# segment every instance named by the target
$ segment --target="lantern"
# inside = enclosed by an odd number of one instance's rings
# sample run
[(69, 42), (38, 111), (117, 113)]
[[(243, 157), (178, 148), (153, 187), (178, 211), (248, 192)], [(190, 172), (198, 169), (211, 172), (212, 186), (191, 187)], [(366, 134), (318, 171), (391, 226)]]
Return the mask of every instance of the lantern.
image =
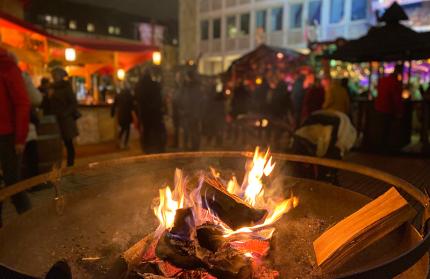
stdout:
[(76, 60), (76, 52), (74, 48), (66, 48), (65, 51), (65, 59), (66, 61), (70, 61), (71, 62)]

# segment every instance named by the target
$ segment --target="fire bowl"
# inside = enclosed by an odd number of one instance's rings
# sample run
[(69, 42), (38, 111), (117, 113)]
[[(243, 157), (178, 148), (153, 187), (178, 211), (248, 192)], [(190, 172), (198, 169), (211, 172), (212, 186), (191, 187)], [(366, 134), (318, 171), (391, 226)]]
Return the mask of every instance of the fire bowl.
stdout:
[[(9, 222), (0, 231), (0, 263), (32, 275), (42, 276), (57, 260), (66, 259), (71, 266), (74, 278), (113, 278), (112, 268), (122, 253), (155, 229), (159, 223), (152, 211), (152, 201), (158, 194), (158, 189), (166, 185), (173, 185), (174, 170), (180, 167), (188, 177), (195, 176), (197, 172), (213, 167), (228, 178), (233, 173), (239, 178), (243, 177), (245, 160), (251, 157), (253, 153), (241, 152), (198, 152), (141, 156), (100, 163), (93, 163), (88, 166), (63, 170), (60, 182), (54, 182), (58, 190), (47, 189), (39, 194), (46, 202)], [(314, 180), (293, 177), (289, 163), (296, 162), (338, 168), (368, 176), (399, 188), (411, 199), (418, 201), (426, 210), (427, 204), (424, 194), (406, 182), (391, 175), (362, 166), (336, 161), (284, 154), (274, 154), (273, 158), (277, 165), (270, 182), (281, 186), (286, 197), (292, 193), (299, 198), (300, 204), (278, 220), (267, 261), (271, 267), (279, 272), (279, 278), (360, 278), (427, 278), (429, 260), (427, 252), (429, 244), (428, 236), (424, 238), (412, 224), (405, 224), (356, 256), (335, 273), (328, 276), (320, 273), (316, 265), (312, 242), (326, 230), (370, 201), (368, 197), (341, 187)], [(4, 198), (21, 189), (26, 189), (52, 178), (49, 174), (30, 179), (0, 192), (0, 198)]]

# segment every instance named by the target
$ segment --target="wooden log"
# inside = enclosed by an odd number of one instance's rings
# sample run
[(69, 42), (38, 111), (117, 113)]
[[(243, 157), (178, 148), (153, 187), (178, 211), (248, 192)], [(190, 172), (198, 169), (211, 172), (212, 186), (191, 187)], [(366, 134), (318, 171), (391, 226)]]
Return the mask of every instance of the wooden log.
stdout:
[(347, 217), (325, 232), (317, 239), (313, 243), (317, 263), (323, 273), (333, 273), (334, 271), (367, 247), (376, 242), (397, 228), (410, 219), (415, 216), (416, 212), (393, 186), (391, 189), (359, 210)]
[(237, 196), (229, 193), (221, 182), (213, 178), (210, 178), (206, 176), (202, 187), (201, 194), (204, 201), (204, 206), (209, 208), (211, 210), (225, 223), (232, 229), (236, 230), (242, 227), (251, 226), (257, 223), (267, 216), (267, 210), (263, 209), (257, 209), (250, 206)]

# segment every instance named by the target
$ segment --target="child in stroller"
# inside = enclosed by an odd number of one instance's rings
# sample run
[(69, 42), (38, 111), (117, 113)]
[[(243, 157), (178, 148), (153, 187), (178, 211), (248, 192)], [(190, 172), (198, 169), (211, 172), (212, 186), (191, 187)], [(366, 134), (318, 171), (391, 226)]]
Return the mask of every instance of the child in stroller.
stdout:
[[(351, 123), (349, 117), (345, 114), (337, 111), (329, 110), (320, 110), (315, 112), (308, 117), (300, 128), (296, 130), (293, 136), (292, 153), (296, 154), (341, 160), (347, 152), (353, 147), (357, 136), (357, 132)], [(293, 169), (294, 175), (301, 177), (320, 180), (334, 184), (338, 184), (337, 170), (332, 168), (316, 166), (309, 164), (295, 163)]]

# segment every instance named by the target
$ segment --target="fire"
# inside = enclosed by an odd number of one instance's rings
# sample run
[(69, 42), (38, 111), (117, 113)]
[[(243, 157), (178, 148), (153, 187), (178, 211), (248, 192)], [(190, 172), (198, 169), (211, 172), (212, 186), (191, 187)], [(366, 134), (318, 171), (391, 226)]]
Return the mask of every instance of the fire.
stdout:
[(166, 229), (169, 229), (173, 227), (176, 213), (176, 210), (183, 207), (183, 198), (179, 201), (173, 199), (172, 191), (169, 186), (166, 187), (159, 190), (160, 202), (158, 206), (154, 208), (154, 212), (156, 216), (159, 220), (162, 227)]
[[(275, 230), (273, 226), (283, 215), (298, 205), (298, 198), (293, 196), (287, 199), (281, 200), (275, 195), (272, 197), (265, 197), (264, 184), (264, 178), (270, 175), (273, 171), (275, 166), (268, 150), (264, 153), (257, 147), (252, 160), (246, 166), (246, 173), (242, 185), (238, 183), (236, 177), (232, 177), (225, 186), (228, 193), (235, 195), (250, 206), (267, 210), (267, 216), (257, 224), (248, 227), (244, 227), (234, 230), (221, 221), (210, 209), (203, 206), (205, 197), (205, 193), (201, 193), (202, 185), (204, 179), (200, 178), (199, 185), (188, 194), (186, 192), (187, 180), (180, 169), (175, 171), (174, 191), (168, 186), (159, 190), (159, 203), (154, 208), (154, 212), (160, 223), (159, 232), (172, 229), (174, 226), (176, 211), (182, 208), (191, 208), (193, 213), (194, 223), (197, 226), (209, 222), (217, 225), (222, 228), (224, 238), (228, 239), (231, 244), (236, 243), (236, 246), (252, 239), (256, 241), (267, 240), (271, 238)], [(221, 174), (211, 167), (210, 172), (214, 178), (221, 179)], [(253, 255), (248, 251), (245, 251), (247, 256)]]
[(268, 158), (269, 154), (269, 150), (264, 154), (259, 152), (258, 146), (255, 151), (250, 171), (247, 175), (243, 185), (244, 189), (244, 200), (252, 206), (255, 206), (258, 200), (263, 198), (264, 195), (263, 184), (262, 180), (263, 176), (269, 176), (273, 170), (276, 164), (272, 164), (272, 157)]

